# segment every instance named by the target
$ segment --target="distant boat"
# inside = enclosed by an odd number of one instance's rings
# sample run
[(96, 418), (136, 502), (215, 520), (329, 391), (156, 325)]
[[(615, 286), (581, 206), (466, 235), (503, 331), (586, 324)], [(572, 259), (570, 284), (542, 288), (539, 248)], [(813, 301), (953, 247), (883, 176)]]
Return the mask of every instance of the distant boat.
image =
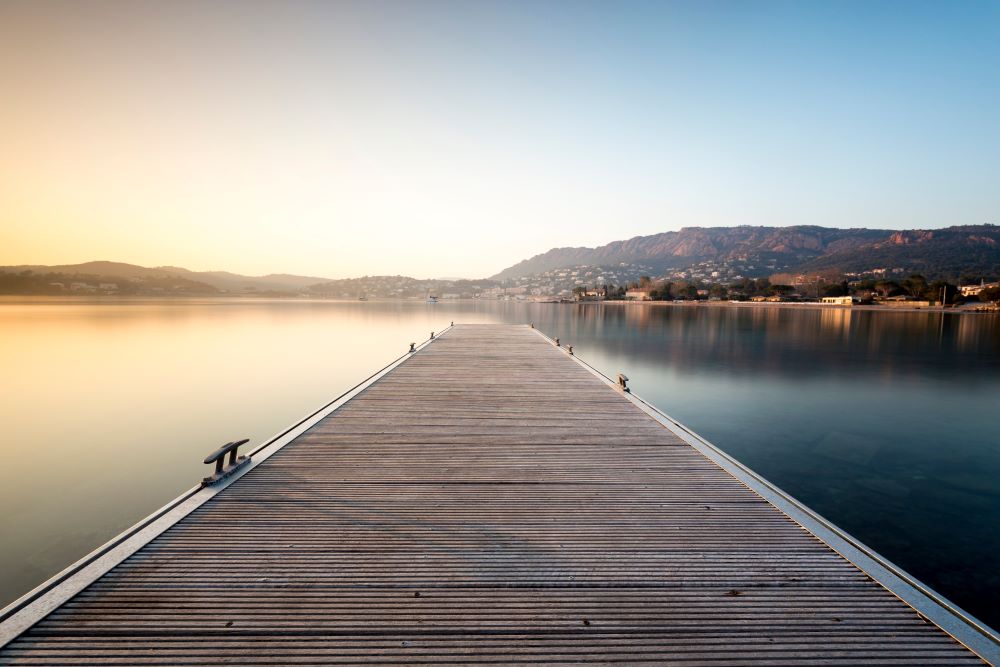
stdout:
[(438, 298), (436, 296), (432, 295), (428, 295), (427, 299), (427, 303), (431, 304), (435, 304), (438, 302)]
[(366, 301), (368, 300), (366, 296), (362, 295), (363, 296), (359, 296), (358, 299), (360, 301)]

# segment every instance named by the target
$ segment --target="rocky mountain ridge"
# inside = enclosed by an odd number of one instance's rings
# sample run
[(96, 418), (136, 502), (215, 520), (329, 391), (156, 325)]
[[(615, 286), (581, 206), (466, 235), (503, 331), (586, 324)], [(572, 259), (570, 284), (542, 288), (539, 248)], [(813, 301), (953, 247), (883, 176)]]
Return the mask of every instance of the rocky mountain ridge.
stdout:
[(579, 247), (555, 248), (509, 267), (491, 278), (498, 280), (509, 280), (553, 270), (584, 265), (611, 266), (623, 263), (650, 265), (656, 272), (666, 273), (708, 261), (717, 263), (736, 262), (753, 266), (764, 276), (768, 270), (797, 271), (836, 269), (845, 272), (863, 272), (878, 268), (898, 267), (942, 276), (963, 273), (995, 273), (1000, 271), (1000, 227), (992, 225), (950, 227), (941, 229), (900, 231), (860, 228), (843, 229), (814, 226), (770, 227), (694, 227), (618, 241), (594, 248)]

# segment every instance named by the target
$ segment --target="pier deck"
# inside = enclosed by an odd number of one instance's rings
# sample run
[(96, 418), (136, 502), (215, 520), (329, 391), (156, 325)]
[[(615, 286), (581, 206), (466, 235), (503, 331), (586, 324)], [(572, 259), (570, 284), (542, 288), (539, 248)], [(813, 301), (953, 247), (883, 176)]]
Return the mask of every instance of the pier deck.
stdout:
[(541, 662), (556, 663), (611, 662), (699, 665), (740, 664), (983, 664), (981, 659), (797, 523), (528, 326), (456, 325), (204, 502), (24, 630), (0, 651), (0, 664), (236, 664)]

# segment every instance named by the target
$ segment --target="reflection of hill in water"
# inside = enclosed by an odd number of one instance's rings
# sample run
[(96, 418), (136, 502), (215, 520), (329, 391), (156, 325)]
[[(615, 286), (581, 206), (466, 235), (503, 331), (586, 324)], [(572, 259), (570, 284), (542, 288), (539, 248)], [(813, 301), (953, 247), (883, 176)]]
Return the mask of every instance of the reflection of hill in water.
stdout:
[(667, 365), (682, 369), (695, 367), (701, 372), (711, 372), (714, 367), (728, 374), (768, 373), (789, 376), (805, 376), (844, 373), (868, 375), (930, 373), (946, 368), (951, 378), (956, 370), (962, 370), (961, 382), (974, 382), (976, 378), (995, 374), (1000, 342), (1000, 317), (934, 312), (918, 313), (898, 313), (815, 308), (796, 310), (791, 308), (581, 305), (556, 311), (550, 328), (580, 347), (592, 343), (608, 355), (639, 356), (652, 365)]

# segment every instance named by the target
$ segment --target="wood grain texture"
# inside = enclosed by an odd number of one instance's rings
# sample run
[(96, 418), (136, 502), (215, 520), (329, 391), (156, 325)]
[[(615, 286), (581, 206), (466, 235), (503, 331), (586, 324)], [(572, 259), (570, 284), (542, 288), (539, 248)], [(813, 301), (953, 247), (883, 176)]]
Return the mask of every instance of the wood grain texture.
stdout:
[(978, 658), (806, 531), (526, 327), (459, 324), (206, 503), (52, 613), (0, 652), (1, 664), (304, 664), (517, 662), (580, 663), (894, 665), (983, 664)]

